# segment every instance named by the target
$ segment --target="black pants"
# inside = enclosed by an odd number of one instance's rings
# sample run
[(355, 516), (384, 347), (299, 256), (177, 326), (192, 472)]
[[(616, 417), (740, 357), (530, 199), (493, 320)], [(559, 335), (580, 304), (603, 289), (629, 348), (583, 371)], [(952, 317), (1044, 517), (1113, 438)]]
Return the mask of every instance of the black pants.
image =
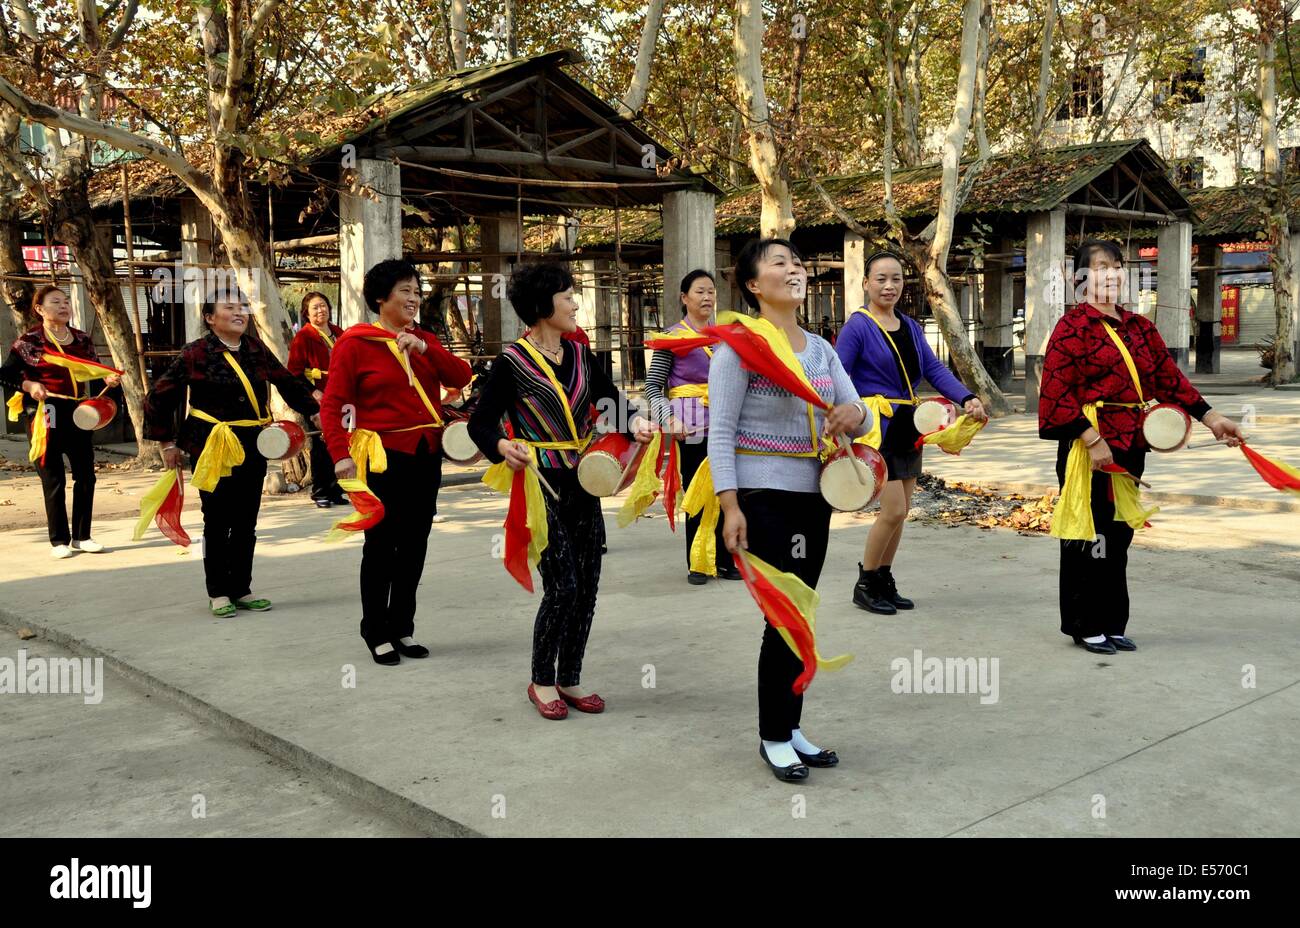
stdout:
[[(1124, 636), (1129, 617), (1129, 599), (1126, 575), (1128, 551), (1135, 532), (1127, 523), (1114, 520), (1115, 506), (1111, 494), (1111, 476), (1094, 471), (1091, 489), (1091, 510), (1098, 537), (1096, 541), (1060, 541), (1060, 628), (1063, 634), (1073, 637)], [(1141, 476), (1145, 467), (1146, 450), (1113, 451), (1115, 462), (1136, 476)], [(1063, 486), (1070, 442), (1060, 442), (1058, 450), (1057, 467), (1058, 481)]]
[[(71, 416), (76, 402), (46, 401), (54, 426), (47, 431), (47, 448), (43, 465), (38, 461), (35, 466), (43, 487), (49, 539), (52, 546), (67, 545), (73, 540), (82, 541), (90, 538), (96, 477), (94, 467), (93, 432), (75, 427)], [(63, 458), (66, 453), (74, 481), (71, 531), (66, 506), (66, 472)]]
[[(806, 493), (769, 489), (740, 489), (737, 494), (739, 506), (746, 519), (748, 551), (779, 570), (792, 573), (813, 589), (817, 585), (827, 552), (831, 508), (819, 493)], [(803, 664), (773, 627), (765, 621), (758, 665), (759, 732), (762, 740), (781, 742), (789, 741), (793, 729), (800, 726), (803, 697), (793, 692), (792, 685), (803, 669)]]
[(417, 589), (423, 572), (433, 510), (433, 502), (441, 474), (441, 454), (432, 452), (422, 440), (414, 455), (386, 449), (387, 469), (382, 473), (369, 473), (367, 485), (384, 504), (385, 516), (377, 526), (366, 531), (360, 571), (360, 584), (363, 616), (360, 625), (361, 636), (372, 650), (382, 644), (413, 636)]
[(235, 428), (245, 452), (244, 462), (234, 468), (230, 474), (220, 480), (213, 491), (200, 491), (201, 506), (204, 520), (203, 553), (206, 586), (209, 598), (229, 597), (232, 601), (247, 596), (251, 591), (252, 564), (256, 540), (256, 526), (267, 467), (266, 459), (257, 451), (255, 442), (258, 428)]
[(574, 469), (546, 468), (542, 473), (561, 498), (558, 502), (544, 492), (548, 522), (548, 545), (538, 565), (543, 587), (543, 596), (535, 619), (531, 679), (537, 685), (574, 687), (579, 685), (583, 659), (595, 611), (605, 533), (599, 499), (588, 494), (578, 483)]
[[(688, 488), (697, 470), (707, 456), (707, 442), (698, 434), (678, 443), (680, 458), (683, 491)], [(715, 533), (716, 551), (715, 565), (720, 572), (734, 566), (731, 556), (726, 550), (723, 538), (723, 521), (720, 517)], [(688, 567), (690, 560), (690, 551), (703, 514), (702, 510), (699, 515), (686, 517), (686, 544)]]
[(318, 435), (310, 437), (310, 460), (312, 487), (311, 494), (312, 500), (337, 500), (343, 497), (342, 491), (338, 486), (333, 461), (322, 438)]

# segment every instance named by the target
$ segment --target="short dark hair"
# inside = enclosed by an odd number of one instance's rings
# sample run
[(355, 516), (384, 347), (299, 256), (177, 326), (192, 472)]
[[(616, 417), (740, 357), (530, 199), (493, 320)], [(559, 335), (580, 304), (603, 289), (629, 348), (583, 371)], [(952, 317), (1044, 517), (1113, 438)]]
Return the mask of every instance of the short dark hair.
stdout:
[(753, 240), (744, 245), (736, 258), (734, 271), (736, 283), (745, 302), (751, 309), (759, 310), (759, 303), (757, 297), (747, 289), (747, 283), (755, 279), (758, 273), (758, 264), (766, 254), (769, 248), (776, 246), (786, 246), (793, 256), (802, 262), (804, 257), (795, 246), (787, 239), (773, 237)]
[(895, 260), (906, 275), (908, 266), (904, 259), (898, 254), (894, 252), (886, 250), (881, 250), (874, 253), (867, 258), (864, 265), (864, 277), (869, 276), (874, 263), (881, 260), (890, 259)]
[(1097, 251), (1102, 251), (1118, 262), (1122, 267), (1125, 263), (1125, 258), (1122, 250), (1117, 243), (1102, 239), (1088, 239), (1081, 242), (1074, 253), (1074, 279), (1076, 284), (1081, 281), (1084, 273), (1090, 268), (1092, 257)]
[(363, 297), (370, 312), (378, 314), (380, 304), (390, 296), (393, 289), (400, 282), (413, 279), (418, 283), (421, 279), (419, 271), (412, 262), (397, 258), (382, 261), (371, 267), (365, 274), (363, 284)]
[(713, 274), (706, 270), (697, 268), (686, 274), (681, 280), (680, 289), (681, 294), (687, 294), (695, 281), (702, 277), (706, 277), (712, 282), (716, 284), (716, 280)]
[(554, 311), (553, 295), (574, 287), (574, 278), (566, 267), (554, 262), (533, 262), (518, 265), (511, 274), (507, 289), (507, 295), (516, 313), (524, 324), (531, 327), (539, 320), (551, 317)]
[(200, 310), (201, 319), (205, 327), (211, 331), (211, 325), (207, 318), (215, 313), (215, 308), (218, 303), (248, 303), (248, 298), (238, 286), (223, 283), (205, 291)]
[(307, 315), (307, 310), (309, 302), (316, 298), (319, 298), (325, 301), (328, 309), (332, 310), (332, 304), (328, 297), (323, 293), (318, 291), (310, 291), (303, 296), (300, 305), (300, 310), (301, 318), (305, 320)]

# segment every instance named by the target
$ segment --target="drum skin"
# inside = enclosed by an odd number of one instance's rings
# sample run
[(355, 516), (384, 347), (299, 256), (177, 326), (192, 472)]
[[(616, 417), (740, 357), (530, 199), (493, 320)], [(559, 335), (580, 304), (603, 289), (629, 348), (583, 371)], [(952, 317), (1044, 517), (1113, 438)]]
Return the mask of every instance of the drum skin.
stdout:
[[(578, 480), (584, 490), (593, 496), (601, 497), (612, 496), (626, 488), (635, 479), (636, 465), (647, 446), (632, 441), (620, 433), (609, 433), (594, 440), (580, 458), (578, 466)], [(619, 480), (626, 469), (626, 476)]]
[(457, 417), (448, 421), (442, 437), (442, 448), (445, 457), (454, 463), (464, 465), (470, 465), (481, 461), (483, 457), (482, 453), (475, 444), (469, 434), (467, 419)]
[(1143, 435), (1149, 447), (1155, 452), (1168, 453), (1179, 450), (1185, 446), (1190, 436), (1191, 426), (1191, 418), (1182, 407), (1172, 404), (1158, 404), (1148, 409), (1143, 416), (1142, 427)]
[(838, 447), (822, 465), (819, 481), (819, 488), (825, 500), (837, 511), (852, 512), (867, 508), (878, 500), (887, 482), (887, 468), (885, 460), (876, 449), (862, 443), (851, 443), (848, 451)]
[(106, 396), (101, 396), (88, 399), (82, 402), (74, 409), (72, 417), (75, 425), (83, 430), (92, 431), (104, 428), (112, 422), (116, 415), (118, 407), (114, 400)]
[(264, 428), (257, 436), (257, 450), (269, 460), (284, 460), (295, 456), (300, 453), (306, 442), (306, 435), (301, 426), (290, 420), (277, 420)]
[(930, 398), (921, 402), (917, 407), (914, 413), (914, 424), (918, 434), (925, 435), (940, 431), (953, 423), (957, 417), (957, 408), (953, 403), (945, 398)]

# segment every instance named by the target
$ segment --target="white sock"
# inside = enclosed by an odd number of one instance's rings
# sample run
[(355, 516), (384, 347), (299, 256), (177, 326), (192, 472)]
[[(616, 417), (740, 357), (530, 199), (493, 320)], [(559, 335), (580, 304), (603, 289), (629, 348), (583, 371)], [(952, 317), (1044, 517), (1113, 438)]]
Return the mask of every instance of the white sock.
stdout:
[(767, 755), (768, 760), (773, 764), (779, 767), (785, 767), (802, 763), (797, 755), (791, 742), (777, 742), (764, 740), (762, 743)]
[(807, 740), (798, 727), (792, 730), (792, 738), (791, 743), (794, 749), (804, 754), (811, 755), (815, 755), (820, 753), (821, 749)]
[(416, 644), (413, 638), (407, 636), (399, 639), (401, 644), (407, 647), (410, 647)]
[(394, 651), (393, 644), (386, 642), (374, 648), (374, 653), (380, 656), (385, 655)]
[(1100, 636), (1086, 637), (1082, 639), (1085, 642), (1095, 644), (1104, 643), (1107, 639), (1105, 635), (1098, 635)]
[(211, 608), (222, 608), (231, 605), (231, 601), (228, 597), (222, 596), (210, 600)]

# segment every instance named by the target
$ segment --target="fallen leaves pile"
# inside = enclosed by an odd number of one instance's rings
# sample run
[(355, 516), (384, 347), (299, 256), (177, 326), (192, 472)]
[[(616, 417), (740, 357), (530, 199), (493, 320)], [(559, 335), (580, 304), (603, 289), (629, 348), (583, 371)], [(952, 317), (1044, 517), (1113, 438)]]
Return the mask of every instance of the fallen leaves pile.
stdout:
[(979, 486), (958, 482), (951, 483), (929, 474), (922, 474), (913, 497), (909, 520), (956, 525), (974, 525), (986, 530), (998, 527), (1010, 528), (1027, 535), (1049, 533), (1055, 498), (1053, 494), (1037, 498), (1012, 493), (1004, 495)]

